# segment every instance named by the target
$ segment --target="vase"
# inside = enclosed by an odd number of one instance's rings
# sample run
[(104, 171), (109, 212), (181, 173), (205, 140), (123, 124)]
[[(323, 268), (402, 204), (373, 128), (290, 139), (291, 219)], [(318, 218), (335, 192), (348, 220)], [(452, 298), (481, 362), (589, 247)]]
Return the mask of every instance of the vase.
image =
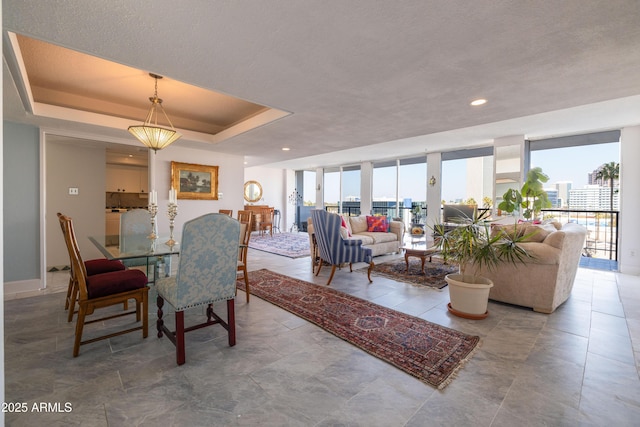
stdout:
[(449, 287), (450, 299), (448, 309), (451, 313), (459, 317), (470, 319), (478, 320), (486, 318), (489, 314), (487, 309), (490, 290), (494, 283), (489, 279), (479, 276), (455, 274), (450, 274), (444, 277)]

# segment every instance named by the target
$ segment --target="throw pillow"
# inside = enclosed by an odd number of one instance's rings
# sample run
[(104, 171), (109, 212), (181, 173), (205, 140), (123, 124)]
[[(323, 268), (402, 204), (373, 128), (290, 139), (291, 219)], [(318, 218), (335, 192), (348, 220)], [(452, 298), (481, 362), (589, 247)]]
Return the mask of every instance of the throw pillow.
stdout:
[(519, 223), (517, 224), (509, 225), (495, 224), (491, 224), (491, 237), (494, 237), (498, 235), (503, 233), (509, 236), (513, 239), (522, 236), (525, 230), (527, 223)]
[(348, 220), (350, 224), (351, 233), (354, 235), (359, 233), (366, 232), (368, 227), (367, 226), (367, 221), (365, 216), (353, 216), (348, 219)]
[(389, 225), (386, 216), (366, 216), (367, 226), (367, 232), (388, 232)]
[(348, 239), (350, 236), (346, 227), (342, 226), (340, 228), (340, 235), (342, 239)]
[[(352, 237), (351, 231), (349, 229), (348, 224), (344, 216), (342, 214), (341, 217), (341, 227), (345, 229), (347, 233), (347, 237)], [(341, 229), (341, 233), (342, 235), (342, 231)]]
[(545, 225), (529, 225), (525, 228), (523, 236), (525, 236), (524, 242), (543, 242), (550, 233), (557, 231), (555, 227), (551, 224)]

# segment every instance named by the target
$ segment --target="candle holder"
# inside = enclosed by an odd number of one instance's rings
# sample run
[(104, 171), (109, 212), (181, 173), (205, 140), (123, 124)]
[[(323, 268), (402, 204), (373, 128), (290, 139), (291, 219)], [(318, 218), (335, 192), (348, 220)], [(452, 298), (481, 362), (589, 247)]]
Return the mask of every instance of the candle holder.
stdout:
[(158, 237), (156, 233), (155, 220), (158, 210), (158, 205), (154, 203), (150, 203), (148, 206), (148, 210), (151, 216), (151, 232), (148, 238), (154, 240)]
[(294, 206), (294, 221), (290, 229), (290, 232), (298, 232), (298, 212), (299, 206), (302, 201), (302, 195), (295, 188), (294, 191), (288, 196), (288, 200), (290, 204)]
[(168, 241), (164, 243), (169, 246), (173, 246), (177, 243), (173, 238), (174, 224), (174, 220), (177, 215), (178, 211), (178, 205), (175, 203), (169, 203), (168, 206), (168, 211), (167, 213), (169, 218), (170, 230), (170, 237)]

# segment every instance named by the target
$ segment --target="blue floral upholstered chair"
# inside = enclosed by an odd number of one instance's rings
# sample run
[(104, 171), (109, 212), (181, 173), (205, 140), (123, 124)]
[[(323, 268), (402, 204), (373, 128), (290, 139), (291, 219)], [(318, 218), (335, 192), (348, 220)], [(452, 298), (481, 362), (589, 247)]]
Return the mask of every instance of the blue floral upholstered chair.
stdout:
[[(220, 323), (228, 332), (228, 341), (230, 346), (235, 346), (235, 323), (234, 300), (236, 293), (236, 276), (241, 223), (225, 214), (211, 213), (186, 222), (183, 227), (178, 269), (175, 276), (160, 279), (156, 282), (158, 314), (157, 327), (159, 339), (165, 334), (176, 347), (177, 365), (185, 364), (185, 332)], [(185, 328), (184, 310), (203, 305), (207, 305), (205, 322)], [(165, 300), (175, 309), (175, 332), (170, 331), (164, 324), (162, 308)], [(227, 318), (226, 322), (213, 311), (213, 303), (227, 300)]]
[(332, 265), (332, 270), (326, 286), (330, 285), (336, 269), (340, 264), (349, 262), (350, 271), (352, 271), (352, 262), (369, 262), (368, 275), (369, 282), (372, 282), (371, 277), (371, 272), (374, 266), (372, 259), (372, 249), (362, 246), (362, 241), (358, 239), (343, 239), (340, 232), (341, 224), (341, 217), (336, 214), (329, 213), (321, 209), (311, 210), (311, 216), (321, 261), (316, 271), (317, 277), (322, 267), (323, 261)]

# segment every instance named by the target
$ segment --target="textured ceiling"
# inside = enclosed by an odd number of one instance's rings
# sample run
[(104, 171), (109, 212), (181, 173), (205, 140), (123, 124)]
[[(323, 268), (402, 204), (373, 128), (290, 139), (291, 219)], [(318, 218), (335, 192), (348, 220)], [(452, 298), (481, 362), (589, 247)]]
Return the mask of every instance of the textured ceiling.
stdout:
[[(490, 144), (494, 138), (517, 134), (535, 138), (616, 128), (640, 123), (640, 2), (634, 0), (604, 2), (583, 0), (520, 2), (494, 0), (458, 1), (409, 1), (331, 0), (320, 2), (302, 0), (181, 2), (157, 0), (150, 9), (145, 3), (122, 0), (51, 2), (3, 0), (3, 27), (8, 30), (141, 70), (152, 71), (173, 80), (291, 113), (261, 127), (220, 140), (189, 133), (175, 145), (193, 146), (246, 156), (249, 165), (265, 164), (301, 168), (411, 155), (431, 151)], [(132, 139), (116, 121), (88, 124), (44, 116), (32, 117), (7, 102), (18, 99), (14, 93), (5, 93), (5, 118), (94, 132), (113, 138)], [(490, 100), (484, 107), (471, 108), (468, 103), (479, 96)], [(179, 100), (163, 92), (162, 81), (159, 90), (168, 108)]]

